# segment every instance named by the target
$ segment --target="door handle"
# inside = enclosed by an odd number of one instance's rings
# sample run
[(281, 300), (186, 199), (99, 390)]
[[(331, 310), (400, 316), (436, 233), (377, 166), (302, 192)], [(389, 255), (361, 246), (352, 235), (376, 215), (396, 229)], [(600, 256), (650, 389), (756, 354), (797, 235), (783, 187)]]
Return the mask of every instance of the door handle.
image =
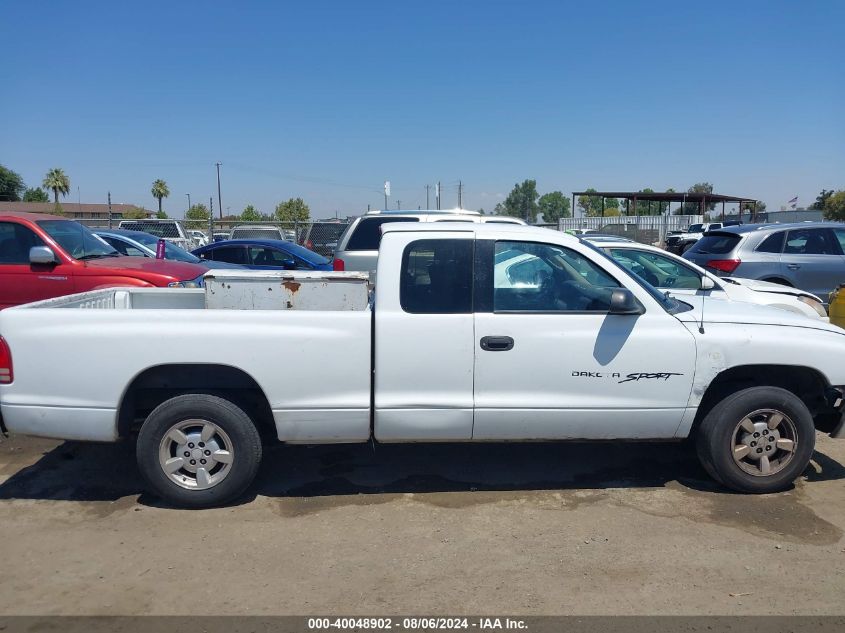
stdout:
[(480, 343), (481, 348), (486, 351), (510, 351), (514, 346), (514, 339), (508, 336), (486, 336), (481, 338)]
[(788, 263), (787, 268), (791, 270), (795, 270), (800, 269), (801, 266), (798, 264), (789, 264)]

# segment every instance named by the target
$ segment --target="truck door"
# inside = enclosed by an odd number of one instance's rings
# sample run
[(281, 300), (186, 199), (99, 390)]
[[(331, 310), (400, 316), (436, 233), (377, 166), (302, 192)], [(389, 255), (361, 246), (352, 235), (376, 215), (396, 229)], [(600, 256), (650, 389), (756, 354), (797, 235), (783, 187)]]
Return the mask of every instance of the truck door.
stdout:
[(24, 225), (12, 222), (0, 222), (0, 309), (31, 302), (74, 293), (73, 265), (63, 262), (54, 265), (32, 264), (29, 260), (29, 249), (34, 246), (46, 246), (45, 242), (33, 231)]
[[(478, 241), (476, 245), (475, 404), (473, 439), (551, 439), (672, 438), (685, 414), (691, 389), (696, 357), (694, 336), (653, 298), (640, 315), (608, 314), (610, 294), (621, 283), (598, 263), (604, 258), (557, 245), (523, 241)], [(486, 266), (490, 274), (479, 274), (480, 266)], [(485, 289), (483, 279), (491, 279)]]
[[(427, 233), (402, 231), (383, 245), (379, 257), (382, 266), (390, 265), (390, 271), (380, 271), (376, 299), (375, 319), (374, 434), (379, 441), (439, 441), (468, 440), (472, 437), (474, 337), (472, 305), (473, 233), (469, 231)], [(398, 275), (395, 266), (400, 262), (402, 267)]]

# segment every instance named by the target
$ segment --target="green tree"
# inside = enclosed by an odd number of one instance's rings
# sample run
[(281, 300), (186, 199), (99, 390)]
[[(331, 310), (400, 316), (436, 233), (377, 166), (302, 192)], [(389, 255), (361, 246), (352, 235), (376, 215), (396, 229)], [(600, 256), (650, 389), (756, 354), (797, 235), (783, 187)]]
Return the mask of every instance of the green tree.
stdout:
[(161, 210), (159, 210), (156, 214), (156, 218), (159, 219), (168, 219), (168, 217), (167, 213)]
[(543, 221), (547, 223), (555, 223), (561, 218), (567, 218), (571, 216), (570, 202), (569, 198), (559, 191), (555, 191), (544, 194), (538, 200), (539, 211), (543, 214)]
[[(589, 217), (596, 217), (602, 215), (602, 200), (600, 196), (588, 194), (596, 192), (595, 188), (587, 188), (588, 195), (578, 196), (577, 205), (583, 215)], [(621, 214), (620, 209), (620, 201), (616, 198), (605, 198), (604, 203), (604, 216), (617, 216)]]
[(262, 220), (262, 216), (254, 206), (250, 204), (245, 207), (239, 219), (242, 221), (251, 222), (257, 222)]
[[(713, 185), (708, 182), (699, 182), (688, 188), (687, 193), (704, 193), (711, 194), (713, 191)], [(698, 202), (687, 202), (681, 207), (682, 211), (680, 213), (685, 214), (696, 215), (700, 213), (700, 207)], [(716, 202), (711, 202), (706, 205), (705, 211), (714, 211), (716, 207)]]
[(140, 207), (135, 207), (125, 212), (124, 211), (122, 215), (123, 219), (148, 219), (148, 212), (144, 209)]
[(45, 191), (39, 187), (34, 188), (29, 188), (24, 192), (23, 199), (24, 202), (49, 202), (49, 197)]
[(284, 202), (278, 204), (275, 209), (275, 219), (284, 222), (307, 222), (310, 217), (310, 207), (300, 198), (292, 198)]
[(46, 189), (53, 191), (54, 199), (54, 204), (59, 207), (58, 198), (60, 192), (63, 197), (70, 192), (70, 181), (68, 177), (61, 168), (53, 168), (48, 171), (41, 185)]
[(25, 185), (21, 176), (15, 172), (0, 165), (0, 200), (5, 201), (21, 201), (21, 195), (24, 191)]
[(522, 218), (527, 222), (532, 223), (536, 222), (536, 216), (539, 210), (538, 201), (539, 195), (536, 188), (536, 180), (526, 179), (521, 184), (516, 184), (505, 200), (502, 206), (503, 214), (510, 216)]
[(840, 190), (833, 193), (826, 198), (824, 212), (824, 217), (828, 220), (845, 221), (845, 190)]
[(822, 189), (821, 193), (816, 197), (816, 201), (808, 208), (815, 210), (825, 210), (826, 201), (834, 194), (834, 190), (828, 190)]
[(208, 223), (210, 216), (209, 208), (202, 204), (193, 204), (185, 214), (186, 224), (190, 229), (204, 229), (208, 227)]
[(168, 197), (170, 194), (169, 188), (164, 180), (158, 179), (152, 183), (151, 192), (152, 196), (158, 200), (158, 211), (162, 212), (162, 199)]

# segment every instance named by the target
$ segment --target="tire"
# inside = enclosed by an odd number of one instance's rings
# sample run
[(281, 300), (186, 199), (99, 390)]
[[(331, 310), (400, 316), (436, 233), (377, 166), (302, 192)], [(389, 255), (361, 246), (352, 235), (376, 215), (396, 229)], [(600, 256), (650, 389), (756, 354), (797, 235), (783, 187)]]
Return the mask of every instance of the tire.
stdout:
[(679, 252), (680, 256), (681, 255), (685, 253), (692, 248), (695, 244), (695, 242), (689, 242), (691, 243), (686, 243), (681, 246)]
[(241, 495), (253, 481), (261, 461), (262, 449), (261, 439), (254, 423), (241, 409), (226, 399), (206, 394), (186, 394), (169, 399), (154, 409), (141, 427), (136, 444), (136, 458), (140, 471), (153, 491), (168, 503), (182, 508), (203, 508), (222, 505)]
[(707, 414), (698, 428), (696, 447), (700, 461), (711, 477), (725, 486), (739, 492), (758, 494), (777, 492), (789, 488), (797, 477), (806, 469), (814, 449), (815, 429), (812, 417), (806, 406), (797, 396), (786, 390), (774, 387), (751, 387), (734, 393), (726, 397)]

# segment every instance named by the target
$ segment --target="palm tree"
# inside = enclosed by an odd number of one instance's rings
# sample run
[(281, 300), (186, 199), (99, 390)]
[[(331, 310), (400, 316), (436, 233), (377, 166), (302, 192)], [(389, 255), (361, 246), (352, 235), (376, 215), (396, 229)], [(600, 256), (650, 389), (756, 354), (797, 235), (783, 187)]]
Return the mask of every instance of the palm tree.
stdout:
[(54, 203), (58, 206), (58, 196), (60, 192), (64, 197), (70, 192), (70, 182), (68, 177), (61, 168), (53, 168), (48, 171), (44, 179), (42, 184), (45, 189), (52, 190), (54, 195)]
[(158, 179), (153, 182), (151, 190), (152, 196), (158, 200), (158, 209), (160, 215), (162, 212), (162, 199), (168, 197), (170, 193), (169, 189), (165, 181)]

